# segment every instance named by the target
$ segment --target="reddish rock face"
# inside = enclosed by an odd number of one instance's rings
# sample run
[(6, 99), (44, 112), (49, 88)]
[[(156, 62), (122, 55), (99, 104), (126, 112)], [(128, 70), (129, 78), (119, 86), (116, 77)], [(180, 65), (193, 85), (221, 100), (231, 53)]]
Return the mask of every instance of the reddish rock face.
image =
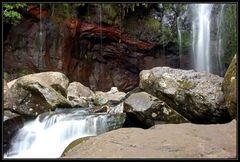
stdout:
[[(4, 43), (4, 71), (14, 75), (23, 69), (27, 69), (28, 73), (32, 73), (44, 71), (57, 71), (62, 72), (72, 81), (78, 81), (94, 90), (108, 91), (111, 87), (115, 86), (121, 91), (128, 91), (138, 86), (138, 76), (140, 71), (144, 69), (149, 69), (156, 66), (162, 66), (179, 67), (179, 59), (177, 55), (171, 53), (162, 55), (158, 52), (154, 51), (154, 45), (148, 42), (132, 39), (126, 34), (121, 33), (119, 29), (115, 27), (101, 27), (94, 24), (80, 22), (79, 20), (67, 19), (63, 20), (61, 17), (57, 16), (55, 21), (49, 18), (47, 11), (42, 11), (39, 17), (40, 12), (38, 8), (30, 8), (29, 13), (35, 18), (26, 18), (19, 24), (11, 29)], [(41, 18), (41, 20), (35, 20)]]

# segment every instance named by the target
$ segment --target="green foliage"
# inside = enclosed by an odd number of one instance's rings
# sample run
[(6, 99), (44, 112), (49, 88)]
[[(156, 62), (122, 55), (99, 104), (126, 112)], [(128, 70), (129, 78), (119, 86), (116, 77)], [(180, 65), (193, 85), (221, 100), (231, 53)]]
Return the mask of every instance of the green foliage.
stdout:
[(125, 26), (124, 31), (130, 35), (131, 37), (135, 38), (152, 42), (158, 42), (157, 38), (159, 37), (160, 33), (161, 24), (158, 20), (154, 19), (151, 15), (145, 15), (145, 16), (141, 18), (141, 15), (137, 15), (137, 13), (134, 13), (124, 19), (123, 22), (123, 26)]
[(160, 44), (165, 45), (166, 45), (170, 42), (178, 42), (178, 38), (176, 34), (176, 32), (172, 31), (173, 30), (169, 27), (164, 27), (161, 32), (162, 32), (160, 40)]
[(18, 69), (17, 71), (18, 77), (21, 77), (32, 73), (30, 70), (21, 68), (22, 69)]
[(71, 4), (63, 4), (63, 8), (61, 9), (63, 9), (63, 13), (65, 17), (66, 18), (70, 18), (71, 16), (71, 12), (70, 14), (71, 10), (70, 12), (70, 6), (69, 5)]
[(19, 12), (19, 10), (23, 9), (27, 7), (27, 4), (25, 3), (3, 3), (3, 20), (5, 23), (9, 23), (15, 25), (19, 23), (22, 17), (22, 16)]
[(124, 16), (125, 16), (127, 12), (128, 14), (131, 10), (133, 13), (136, 9), (136, 7), (138, 7), (145, 6), (143, 7), (148, 8), (153, 4), (145, 3), (126, 3), (128, 4), (124, 3), (122, 3), (121, 2), (120, 7), (123, 8), (123, 12), (124, 10), (123, 15)]
[(182, 47), (184, 48), (185, 47), (189, 47), (190, 46), (192, 42), (190, 34), (190, 32), (183, 32), (181, 33), (182, 41)]
[(81, 6), (83, 5), (79, 3), (80, 4), (65, 3), (63, 4), (50, 4), (50, 11), (52, 20), (54, 20), (56, 16), (59, 16), (63, 18), (64, 19), (76, 18), (77, 17), (76, 14), (76, 7)]
[(229, 65), (233, 57), (237, 52), (237, 5), (235, 4), (226, 4), (225, 9), (224, 19), (222, 31), (223, 36), (223, 43), (224, 57), (224, 61), (227, 66)]
[(153, 32), (155, 33), (159, 32), (160, 26), (161, 25), (159, 21), (158, 21), (153, 18), (146, 18), (145, 23), (147, 25), (148, 29), (149, 29)]
[(7, 82), (9, 75), (8, 73), (4, 71), (4, 77), (3, 75), (4, 79), (5, 80), (6, 80)]
[(120, 9), (116, 8), (116, 6), (115, 5), (107, 4), (102, 4), (103, 18), (104, 21), (111, 25), (117, 25), (115, 24), (119, 23), (119, 17), (117, 20), (117, 16), (119, 16), (118, 13), (119, 13), (118, 10)]

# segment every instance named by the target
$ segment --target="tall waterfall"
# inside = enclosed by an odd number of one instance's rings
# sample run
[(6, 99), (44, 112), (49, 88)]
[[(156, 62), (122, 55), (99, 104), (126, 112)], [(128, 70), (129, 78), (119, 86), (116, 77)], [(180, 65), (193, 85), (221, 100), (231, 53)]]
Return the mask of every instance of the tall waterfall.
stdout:
[(222, 30), (220, 29), (224, 28), (223, 24), (224, 18), (224, 4), (195, 4), (191, 6), (193, 19), (192, 22), (192, 49), (194, 61), (194, 69), (197, 71), (204, 71), (216, 74), (223, 76), (225, 68), (224, 66), (223, 59), (224, 52), (222, 48), (223, 44)]
[(12, 145), (10, 149), (5, 156), (5, 158), (56, 158), (60, 157), (66, 147), (73, 141), (79, 138), (89, 136), (95, 136), (99, 134), (103, 133), (109, 130), (109, 126), (111, 130), (118, 127), (122, 124), (122, 121), (118, 123), (114, 121), (117, 118), (113, 118), (108, 114), (104, 113), (96, 114), (90, 114), (86, 110), (80, 109), (74, 109), (70, 111), (68, 110), (61, 110), (49, 113), (45, 113), (40, 115), (33, 121), (26, 123), (22, 129), (20, 129), (12, 140)]
[(194, 4), (192, 8), (194, 13), (194, 18), (192, 24), (193, 39), (192, 46), (194, 56), (194, 60), (195, 70), (198, 71), (204, 71), (211, 72), (210, 66), (211, 62), (210, 51), (210, 26), (211, 18), (212, 4)]
[(177, 17), (177, 28), (178, 36), (179, 50), (179, 56), (181, 61), (182, 51), (182, 38), (181, 29), (182, 25), (181, 27), (181, 20), (180, 22), (181, 17)]

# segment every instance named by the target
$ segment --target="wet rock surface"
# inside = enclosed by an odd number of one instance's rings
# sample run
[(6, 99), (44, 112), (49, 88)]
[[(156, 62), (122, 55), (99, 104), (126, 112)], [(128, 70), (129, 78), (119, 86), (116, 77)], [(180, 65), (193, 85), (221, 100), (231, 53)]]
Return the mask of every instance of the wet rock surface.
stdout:
[[(86, 23), (79, 24), (78, 20), (71, 20), (67, 19), (61, 24), (48, 18), (42, 19), (41, 28), (40, 23), (36, 18), (27, 17), (19, 24), (11, 28), (4, 43), (4, 69), (11, 76), (9, 80), (16, 79), (21, 72), (32, 73), (47, 71), (59, 71), (64, 73), (72, 81), (80, 82), (93, 90), (108, 91), (112, 87), (118, 87), (120, 91), (128, 92), (138, 86), (139, 72), (144, 69), (148, 69), (157, 66), (168, 66), (177, 68), (180, 67), (179, 62), (179, 57), (175, 52), (167, 51), (163, 52), (158, 48), (153, 47), (153, 44), (148, 42), (129, 37), (128, 33), (121, 33), (120, 28), (100, 26), (94, 24)], [(41, 44), (38, 40), (42, 40)]]
[(130, 128), (123, 128), (116, 130), (94, 137), (90, 137), (89, 139), (82, 142), (66, 152), (62, 158), (232, 158), (236, 159), (237, 152), (236, 147), (236, 120), (234, 120), (229, 123), (223, 124), (218, 124), (204, 125), (187, 123), (181, 124), (170, 124), (156, 125), (150, 129)]
[(9, 149), (11, 140), (12, 138), (19, 129), (23, 127), (24, 123), (25, 120), (18, 114), (12, 112), (8, 110), (6, 111), (4, 111), (3, 128), (3, 151), (5, 152)]

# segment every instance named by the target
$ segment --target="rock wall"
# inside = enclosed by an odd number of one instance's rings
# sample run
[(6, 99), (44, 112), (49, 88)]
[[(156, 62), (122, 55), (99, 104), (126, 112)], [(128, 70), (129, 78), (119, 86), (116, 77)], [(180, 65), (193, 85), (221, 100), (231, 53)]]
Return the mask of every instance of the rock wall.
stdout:
[(49, 16), (47, 10), (41, 10), (41, 16), (39, 8), (33, 7), (28, 10), (30, 16), (24, 18), (21, 23), (11, 28), (4, 42), (4, 71), (10, 74), (8, 80), (16, 79), (20, 75), (27, 75), (25, 74), (47, 71), (57, 71), (62, 72), (72, 81), (76, 81), (80, 82), (94, 90), (108, 91), (112, 87), (117, 87), (122, 91), (128, 91), (138, 86), (139, 72), (144, 69), (149, 69), (158, 66), (168, 66), (176, 68), (180, 67), (178, 53), (167, 49), (163, 52), (161, 48), (150, 42), (139, 40), (129, 37), (127, 33), (123, 33), (118, 27), (92, 23), (82, 22), (78, 19), (65, 19), (59, 16), (53, 17)]

